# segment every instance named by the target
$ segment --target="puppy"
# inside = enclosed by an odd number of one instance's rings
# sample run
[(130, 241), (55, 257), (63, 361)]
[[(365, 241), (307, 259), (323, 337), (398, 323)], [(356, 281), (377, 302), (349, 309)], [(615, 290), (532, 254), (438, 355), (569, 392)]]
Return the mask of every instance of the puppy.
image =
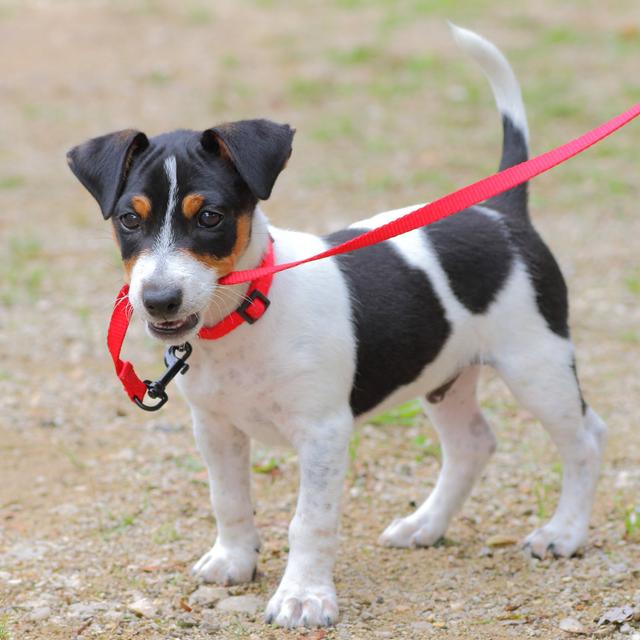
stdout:
[[(393, 547), (428, 546), (440, 540), (494, 450), (496, 441), (475, 397), (481, 365), (491, 366), (503, 377), (517, 399), (541, 421), (559, 449), (563, 465), (562, 495), (553, 518), (526, 538), (526, 547), (532, 556), (572, 556), (585, 541), (604, 442), (605, 425), (581, 396), (569, 332), (566, 287), (558, 265), (530, 221), (525, 184), (437, 223), (365, 249), (276, 274), (268, 292), (269, 307), (257, 321), (245, 322), (218, 340), (198, 340), (197, 333), (233, 313), (249, 292), (248, 285), (218, 286), (219, 280), (231, 271), (259, 266), (272, 245), (276, 263), (301, 259), (409, 212), (413, 207), (383, 213), (324, 237), (271, 227), (257, 202), (267, 199), (290, 155), (293, 130), (266, 120), (249, 120), (220, 125), (202, 133), (182, 130), (151, 138), (131, 129), (89, 140), (69, 152), (70, 168), (98, 202), (105, 219), (111, 219), (130, 285), (129, 300), (152, 336), (170, 345), (192, 342), (190, 371), (176, 380), (191, 408), (197, 445), (208, 466), (212, 502), (217, 524), (217, 541), (194, 566), (194, 574), (203, 581), (233, 584), (253, 579), (260, 545), (250, 494), (250, 439), (295, 447), (300, 463), (300, 494), (289, 530), (289, 556), (284, 576), (266, 608), (266, 620), (285, 627), (330, 625), (339, 615), (332, 573), (336, 551), (341, 497), (353, 424), (389, 407), (420, 395), (442, 443), (443, 463), (434, 491), (412, 514), (392, 522), (380, 536), (381, 544)], [(501, 170), (528, 157), (528, 129), (519, 86), (507, 61), (495, 46), (470, 31), (452, 27), (456, 41), (477, 62), (489, 79), (502, 120), (504, 134)]]

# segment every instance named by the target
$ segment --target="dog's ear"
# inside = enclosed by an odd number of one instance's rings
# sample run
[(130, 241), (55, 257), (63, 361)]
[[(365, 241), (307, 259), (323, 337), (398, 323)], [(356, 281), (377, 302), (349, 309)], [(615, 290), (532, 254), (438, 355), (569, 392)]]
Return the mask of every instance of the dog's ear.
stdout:
[(112, 133), (91, 139), (69, 151), (67, 155), (67, 161), (73, 173), (96, 200), (100, 206), (104, 218), (108, 219), (113, 213), (115, 205), (123, 190), (130, 165), (135, 154), (145, 149), (150, 144), (145, 133), (129, 129)]
[(255, 119), (227, 123), (204, 131), (201, 138), (202, 145), (207, 150), (227, 158), (231, 161), (255, 197), (261, 200), (269, 199), (274, 184), (292, 152), (292, 141), (295, 131), (289, 126), (262, 119)]

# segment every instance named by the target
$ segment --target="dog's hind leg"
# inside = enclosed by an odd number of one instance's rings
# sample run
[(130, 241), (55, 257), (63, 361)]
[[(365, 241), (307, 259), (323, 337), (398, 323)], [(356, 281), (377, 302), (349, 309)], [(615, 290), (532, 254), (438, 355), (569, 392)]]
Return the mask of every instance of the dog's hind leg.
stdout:
[(596, 413), (584, 403), (577, 379), (572, 346), (569, 340), (550, 335), (548, 340), (536, 340), (535, 347), (524, 352), (514, 352), (496, 362), (496, 368), (521, 404), (540, 420), (559, 450), (563, 468), (562, 490), (557, 509), (549, 522), (529, 535), (525, 542), (525, 548), (533, 557), (542, 558), (548, 553), (558, 556), (571, 556), (585, 543), (605, 439), (606, 426)]
[(193, 410), (195, 436), (198, 448), (208, 467), (210, 493), (217, 524), (217, 538), (212, 548), (194, 565), (192, 572), (196, 577), (206, 582), (213, 582), (227, 585), (250, 581), (254, 578), (260, 542), (254, 523), (250, 486), (250, 439), (241, 431), (223, 421), (216, 421), (208, 412)]
[(442, 449), (442, 467), (435, 488), (425, 502), (410, 516), (393, 521), (382, 534), (379, 541), (383, 545), (397, 547), (424, 546), (432, 545), (444, 535), (452, 517), (460, 508), (495, 448), (495, 439), (488, 424), (482, 415), (476, 397), (476, 390), (480, 367), (473, 366), (464, 370), (450, 387), (438, 397), (431, 393), (425, 404), (425, 409), (439, 436)]

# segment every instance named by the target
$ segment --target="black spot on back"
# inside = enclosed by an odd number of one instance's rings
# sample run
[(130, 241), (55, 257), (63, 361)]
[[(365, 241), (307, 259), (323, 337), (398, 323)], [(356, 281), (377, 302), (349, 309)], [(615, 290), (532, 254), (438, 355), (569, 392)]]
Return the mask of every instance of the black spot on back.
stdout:
[(500, 220), (495, 220), (473, 207), (423, 228), (423, 232), (427, 234), (447, 275), (451, 287), (458, 300), (473, 313), (478, 314), (485, 312), (503, 286), (510, 272), (513, 260), (513, 250), (510, 245), (508, 232)]
[[(398, 388), (415, 380), (426, 366), (436, 358), (449, 336), (451, 329), (443, 307), (425, 273), (408, 265), (388, 242), (338, 256), (336, 259), (350, 290), (353, 319), (357, 343), (357, 367), (351, 395), (351, 408), (356, 416), (372, 409)], [(324, 238), (332, 245), (336, 245), (362, 233), (364, 229), (343, 229)]]

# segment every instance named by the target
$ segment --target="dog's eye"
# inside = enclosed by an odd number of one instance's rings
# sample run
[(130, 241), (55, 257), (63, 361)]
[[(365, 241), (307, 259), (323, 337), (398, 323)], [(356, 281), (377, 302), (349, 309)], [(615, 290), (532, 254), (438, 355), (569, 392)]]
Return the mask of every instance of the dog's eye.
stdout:
[(124, 214), (119, 217), (120, 223), (128, 230), (134, 230), (139, 228), (141, 219), (139, 215), (129, 212)]
[(221, 213), (214, 211), (205, 210), (200, 212), (198, 216), (198, 225), (207, 228), (211, 228), (215, 227), (220, 224), (224, 217)]

